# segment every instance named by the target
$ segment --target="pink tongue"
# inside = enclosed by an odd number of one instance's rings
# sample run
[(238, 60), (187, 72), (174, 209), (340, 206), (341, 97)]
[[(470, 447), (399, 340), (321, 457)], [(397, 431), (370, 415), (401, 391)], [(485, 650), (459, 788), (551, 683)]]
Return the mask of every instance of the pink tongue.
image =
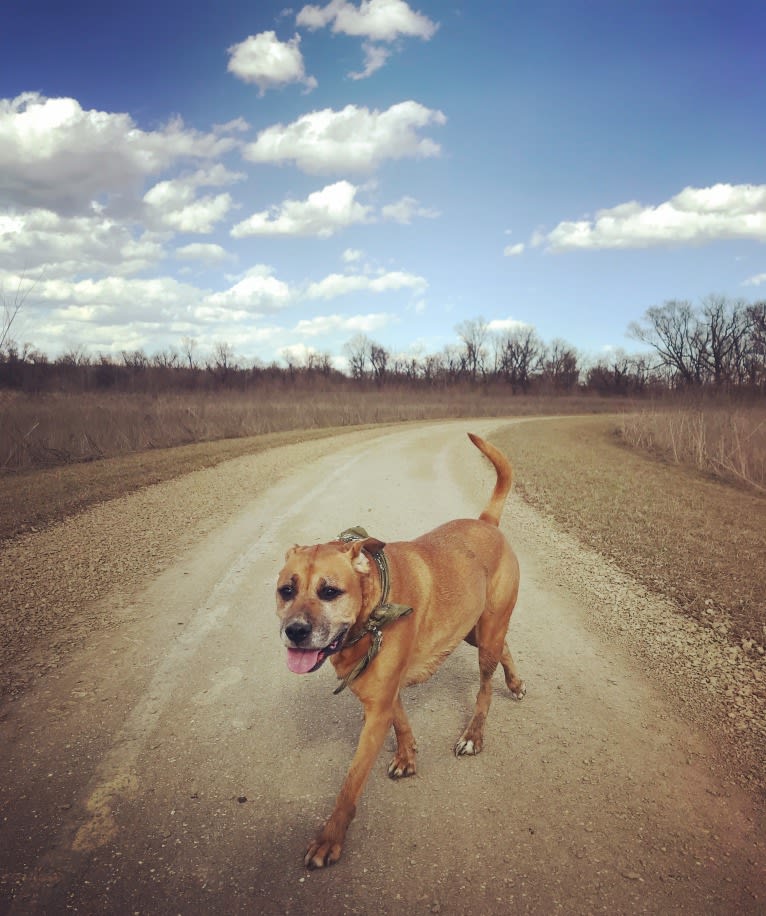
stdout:
[(310, 672), (313, 667), (317, 664), (320, 654), (320, 650), (306, 650), (287, 648), (287, 663), (289, 670), (294, 673), (303, 674)]

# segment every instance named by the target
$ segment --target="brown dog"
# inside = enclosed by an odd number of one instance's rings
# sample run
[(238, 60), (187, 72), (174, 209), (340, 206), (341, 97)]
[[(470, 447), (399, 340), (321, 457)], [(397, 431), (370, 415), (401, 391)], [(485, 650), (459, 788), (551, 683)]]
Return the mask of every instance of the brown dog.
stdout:
[[(426, 680), (463, 639), (478, 648), (480, 685), (473, 717), (455, 746), (456, 755), (477, 755), (482, 749), (484, 724), (491, 701), (491, 679), (499, 661), (503, 668), (508, 689), (516, 700), (526, 693), (504, 638), (519, 590), (519, 566), (513, 551), (497, 527), (511, 484), (511, 467), (502, 452), (471, 433), (471, 441), (493, 464), (498, 476), (490, 501), (478, 520), (461, 519), (447, 523), (413, 541), (384, 544), (357, 528), (330, 543), (290, 549), (278, 578), (277, 609), (290, 669), (300, 674), (317, 670), (329, 656), (344, 687), (348, 683), (364, 706), (365, 719), (358, 746), (331, 815), (309, 846), (303, 863), (313, 869), (337, 863), (363, 787), (392, 724), (398, 747), (387, 773), (396, 779), (416, 773), (414, 736), (400, 700), (400, 688)], [(389, 590), (399, 604), (388, 603)]]

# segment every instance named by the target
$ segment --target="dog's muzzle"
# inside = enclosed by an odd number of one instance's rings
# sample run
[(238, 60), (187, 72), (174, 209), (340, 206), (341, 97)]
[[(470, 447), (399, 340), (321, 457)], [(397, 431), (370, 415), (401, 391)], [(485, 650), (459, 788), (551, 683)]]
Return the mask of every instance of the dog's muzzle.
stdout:
[[(287, 647), (287, 664), (290, 671), (300, 674), (310, 673), (318, 670), (327, 658), (341, 650), (346, 635), (349, 627), (344, 627), (332, 642), (323, 648), (317, 649), (304, 649), (293, 647)], [(294, 628), (292, 634), (290, 630), (296, 625), (291, 625), (285, 629), (285, 635), (294, 642), (307, 638), (311, 630), (304, 632), (300, 639), (294, 638), (299, 635)]]

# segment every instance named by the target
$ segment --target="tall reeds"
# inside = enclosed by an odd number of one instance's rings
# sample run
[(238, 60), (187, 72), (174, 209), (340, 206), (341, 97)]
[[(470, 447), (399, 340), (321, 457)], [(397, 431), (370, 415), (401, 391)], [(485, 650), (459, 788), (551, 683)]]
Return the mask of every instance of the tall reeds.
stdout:
[(621, 425), (621, 434), (624, 441), (632, 446), (646, 450), (675, 463), (691, 466), (701, 471), (742, 483), (757, 490), (766, 492), (766, 407), (735, 406), (724, 404), (643, 410), (639, 413), (624, 415)]

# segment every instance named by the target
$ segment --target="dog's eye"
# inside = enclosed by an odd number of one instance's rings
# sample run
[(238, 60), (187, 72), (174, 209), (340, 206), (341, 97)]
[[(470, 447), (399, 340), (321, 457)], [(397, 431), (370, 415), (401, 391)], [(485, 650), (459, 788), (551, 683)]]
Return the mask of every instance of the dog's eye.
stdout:
[(332, 586), (326, 585), (320, 588), (317, 593), (319, 598), (324, 601), (331, 601), (343, 594), (342, 590)]
[(287, 584), (277, 589), (279, 594), (284, 600), (291, 600), (295, 595), (296, 591), (294, 585), (291, 584)]

